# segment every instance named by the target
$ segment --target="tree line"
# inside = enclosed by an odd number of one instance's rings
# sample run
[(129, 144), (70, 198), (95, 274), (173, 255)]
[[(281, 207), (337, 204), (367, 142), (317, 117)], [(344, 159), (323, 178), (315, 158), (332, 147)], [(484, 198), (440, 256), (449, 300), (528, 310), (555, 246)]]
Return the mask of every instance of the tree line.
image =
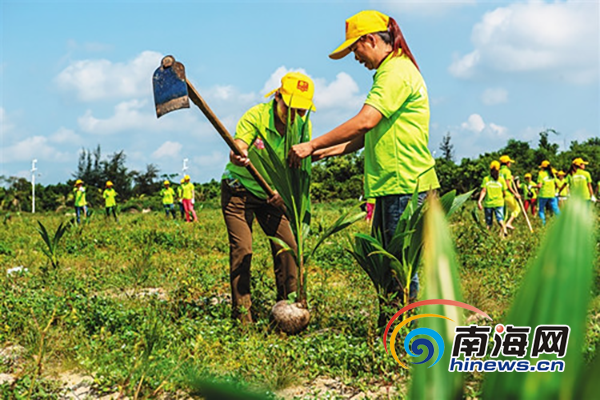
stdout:
[[(103, 158), (99, 144), (94, 150), (83, 149), (80, 154), (76, 170), (67, 182), (48, 185), (36, 184), (36, 211), (58, 211), (73, 206), (72, 190), (75, 179), (82, 179), (86, 184), (88, 201), (95, 207), (103, 205), (101, 193), (107, 180), (111, 180), (119, 194), (119, 203), (123, 207), (146, 208), (160, 207), (159, 193), (163, 180), (168, 179), (177, 184), (179, 173), (162, 174), (156, 165), (149, 163), (144, 171), (129, 170), (126, 165), (126, 156), (123, 150)], [(445, 135), (439, 147), (440, 155), (436, 160), (436, 169), (443, 193), (455, 189), (461, 194), (480, 186), (482, 178), (488, 174), (490, 162), (505, 154), (517, 161), (511, 168), (513, 175), (521, 177), (529, 171), (536, 180), (538, 167), (543, 160), (549, 160), (554, 167), (568, 172), (572, 160), (578, 156), (590, 162), (587, 169), (595, 183), (600, 180), (600, 138), (594, 137), (582, 142), (572, 141), (568, 150), (560, 152), (557, 144), (550, 142), (550, 135), (559, 134), (551, 128), (540, 132), (537, 147), (533, 149), (529, 142), (510, 139), (505, 146), (495, 151), (480, 155), (476, 158), (463, 158), (459, 164), (455, 162), (450, 132)], [(364, 157), (358, 152), (346, 156), (326, 159), (313, 164), (311, 194), (313, 201), (322, 202), (337, 200), (360, 199), (363, 193), (363, 179)], [(25, 178), (0, 176), (0, 210), (31, 212), (31, 182)], [(197, 197), (199, 201), (218, 199), (220, 192), (220, 183), (214, 179), (209, 182), (196, 184)]]

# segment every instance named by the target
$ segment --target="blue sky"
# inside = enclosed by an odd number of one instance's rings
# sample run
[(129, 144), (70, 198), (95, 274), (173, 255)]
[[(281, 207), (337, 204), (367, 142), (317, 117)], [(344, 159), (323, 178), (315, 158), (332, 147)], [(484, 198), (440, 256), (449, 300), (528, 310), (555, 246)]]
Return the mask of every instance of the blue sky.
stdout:
[(105, 156), (124, 149), (128, 168), (142, 170), (152, 162), (164, 173), (181, 173), (182, 160), (188, 157), (191, 179), (201, 182), (219, 178), (228, 158), (228, 148), (197, 108), (175, 112), (156, 120), (150, 80), (163, 55), (172, 54), (186, 66), (187, 76), (233, 135), (238, 118), (250, 107), (264, 100), (263, 95), (279, 85), (280, 78), (289, 70), (302, 70), (315, 80), (317, 113), (312, 114), (314, 136), (321, 135), (358, 112), (370, 87), (373, 75), (350, 56), (335, 62), (326, 56), (344, 40), (344, 20), (362, 9), (376, 9), (396, 18), (422, 71), (428, 87), (431, 105), (430, 150), (437, 153), (442, 136), (450, 131), (458, 160), (502, 147), (510, 137), (537, 144), (538, 132), (550, 127), (561, 133), (551, 138), (563, 147), (573, 141), (600, 136), (600, 13), (598, 0), (578, 1), (350, 1), (126, 1), (0, 1), (0, 175), (28, 177), (32, 159), (38, 159), (39, 183), (51, 184), (72, 178), (81, 148), (94, 149), (99, 143)]

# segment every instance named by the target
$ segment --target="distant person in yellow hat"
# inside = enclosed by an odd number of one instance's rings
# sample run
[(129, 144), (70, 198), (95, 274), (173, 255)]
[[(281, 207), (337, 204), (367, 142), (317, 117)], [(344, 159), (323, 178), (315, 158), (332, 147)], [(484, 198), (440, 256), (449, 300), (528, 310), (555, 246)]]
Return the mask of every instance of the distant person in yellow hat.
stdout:
[(505, 198), (505, 205), (507, 210), (507, 214), (510, 213), (509, 217), (506, 223), (506, 227), (509, 229), (514, 229), (512, 223), (516, 217), (520, 214), (520, 209), (516, 199), (521, 199), (521, 197), (514, 181), (510, 167), (514, 161), (507, 155), (502, 155), (499, 160), (501, 166), (499, 171), (501, 176), (505, 179), (507, 186), (507, 190)]
[(596, 198), (594, 194), (591, 177), (589, 172), (585, 171), (585, 168), (589, 163), (578, 157), (573, 160), (572, 163), (567, 180), (570, 187), (570, 192), (572, 196), (576, 196), (584, 200), (595, 202)]
[(80, 215), (83, 214), (87, 219), (87, 208), (86, 193), (86, 189), (83, 185), (83, 181), (81, 179), (77, 179), (75, 183), (73, 191), (74, 199), (74, 203), (76, 215), (76, 220), (79, 225), (80, 221)]
[(540, 171), (538, 175), (537, 186), (539, 190), (538, 195), (538, 214), (544, 225), (545, 225), (546, 221), (545, 213), (546, 207), (549, 207), (555, 215), (559, 215), (560, 213), (558, 206), (558, 201), (556, 195), (557, 190), (556, 183), (556, 177), (553, 168), (548, 160), (544, 160), (539, 167)]
[(170, 212), (173, 219), (177, 218), (174, 205), (175, 192), (170, 186), (170, 181), (166, 180), (163, 183), (163, 187), (159, 193), (162, 198), (162, 202), (166, 215), (167, 220)]
[[(340, 59), (353, 52), (356, 61), (374, 72), (373, 83), (363, 106), (357, 115), (329, 132), (308, 142), (294, 146), (290, 153), (290, 164), (297, 166), (300, 160), (309, 156), (314, 160), (350, 153), (363, 148), (365, 170), (364, 197), (376, 199), (372, 230), (382, 231), (384, 246), (387, 250), (399, 220), (413, 193), (418, 187), (420, 204), (424, 201), (427, 191), (439, 188), (439, 183), (434, 168), (435, 162), (428, 148), (430, 111), (427, 88), (416, 61), (409, 48), (398, 25), (394, 19), (377, 11), (362, 11), (346, 20), (345, 41), (329, 55), (333, 59)], [(410, 288), (410, 298), (416, 298), (418, 290), (418, 277), (415, 272)]]
[(562, 209), (567, 199), (568, 199), (570, 190), (568, 181), (565, 178), (566, 174), (563, 170), (557, 172), (557, 178), (556, 182), (557, 188), (557, 193), (558, 203), (559, 209)]
[(501, 228), (501, 234), (507, 235), (507, 228), (504, 222), (504, 209), (506, 193), (508, 189), (506, 181), (499, 172), (501, 164), (497, 161), (492, 161), (490, 165), (490, 174), (485, 177), (481, 185), (481, 190), (478, 202), (478, 208), (484, 211), (486, 225), (489, 231), (492, 228), (494, 215)]
[(531, 206), (531, 215), (535, 215), (536, 206), (537, 198), (537, 187), (532, 181), (532, 177), (531, 173), (526, 173), (524, 176), (524, 182), (520, 186), (522, 193), (522, 197), (524, 201), (524, 210), (526, 213)]
[(194, 209), (195, 197), (195, 188), (191, 180), (189, 175), (184, 175), (184, 183), (181, 185), (182, 189), (182, 201), (185, 212), (185, 216), (186, 222), (197, 222), (197, 217), (196, 213)]
[(116, 197), (118, 194), (113, 187), (113, 182), (107, 181), (105, 186), (105, 190), (103, 192), (103, 197), (105, 201), (106, 218), (109, 218), (111, 213), (116, 221), (119, 222), (116, 213)]
[[(245, 323), (252, 322), (250, 284), (250, 271), (252, 255), (252, 223), (255, 217), (267, 236), (278, 238), (295, 250), (297, 246), (287, 218), (282, 209), (283, 201), (278, 194), (269, 198), (267, 194), (245, 168), (250, 161), (269, 185), (273, 186), (272, 181), (261, 162), (259, 153), (268, 151), (263, 140), (275, 149), (282, 162), (286, 161), (285, 137), (288, 118), (311, 136), (311, 124), (306, 116), (309, 110), (315, 110), (313, 102), (314, 84), (311, 78), (299, 72), (290, 72), (281, 78), (281, 86), (266, 95), (274, 98), (266, 103), (259, 104), (249, 109), (238, 122), (235, 133), (235, 141), (245, 156), (241, 157), (231, 152), (230, 159), (223, 175), (221, 187), (221, 206), (228, 232), (230, 245), (230, 279), (232, 295), (232, 316)], [(283, 246), (271, 240), (271, 248), (274, 265), (277, 293), (277, 301), (287, 299), (289, 295), (297, 290), (297, 265), (291, 253), (287, 251), (281, 251)]]

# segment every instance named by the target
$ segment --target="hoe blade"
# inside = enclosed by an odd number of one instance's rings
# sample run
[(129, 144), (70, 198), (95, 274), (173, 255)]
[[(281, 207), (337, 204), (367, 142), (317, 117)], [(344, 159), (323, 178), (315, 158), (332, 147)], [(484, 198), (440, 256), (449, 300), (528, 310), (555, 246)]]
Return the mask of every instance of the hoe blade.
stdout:
[(163, 58), (161, 62), (161, 66), (157, 68), (153, 75), (153, 89), (157, 118), (172, 111), (190, 107), (189, 103), (187, 83), (185, 75), (185, 69), (183, 65), (175, 60), (173, 56), (168, 55)]

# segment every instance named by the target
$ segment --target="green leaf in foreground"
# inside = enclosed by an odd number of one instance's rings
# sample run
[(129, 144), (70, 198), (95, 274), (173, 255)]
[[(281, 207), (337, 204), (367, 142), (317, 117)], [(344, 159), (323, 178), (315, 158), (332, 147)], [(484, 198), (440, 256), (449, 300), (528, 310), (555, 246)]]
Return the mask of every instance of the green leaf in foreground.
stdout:
[[(459, 276), (453, 244), (442, 206), (437, 198), (432, 198), (429, 202), (429, 207), (425, 215), (424, 232), (424, 273), (425, 291), (422, 300), (439, 299), (462, 301)], [(410, 399), (454, 399), (462, 397), (462, 374), (448, 371), (455, 327), (462, 324), (462, 310), (454, 306), (444, 305), (428, 305), (421, 308), (416, 314), (430, 313), (445, 316), (455, 321), (432, 317), (419, 319), (419, 326), (432, 329), (439, 333), (444, 341), (446, 348), (440, 361), (433, 367), (428, 369), (426, 365), (414, 365), (410, 393)]]
[[(533, 331), (537, 325), (567, 325), (571, 328), (565, 361), (565, 372), (493, 373), (487, 376), (484, 388), (485, 398), (489, 399), (504, 398), (527, 399), (572, 398), (578, 389), (577, 380), (582, 371), (582, 358), (581, 351), (584, 341), (588, 305), (594, 267), (593, 220), (589, 205), (573, 198), (549, 232), (542, 245), (537, 257), (527, 272), (520, 289), (504, 323), (516, 326), (528, 326), (532, 327), (529, 339), (530, 347), (533, 341)], [(526, 358), (533, 363), (539, 360), (554, 360), (556, 356), (543, 354), (537, 359)]]

